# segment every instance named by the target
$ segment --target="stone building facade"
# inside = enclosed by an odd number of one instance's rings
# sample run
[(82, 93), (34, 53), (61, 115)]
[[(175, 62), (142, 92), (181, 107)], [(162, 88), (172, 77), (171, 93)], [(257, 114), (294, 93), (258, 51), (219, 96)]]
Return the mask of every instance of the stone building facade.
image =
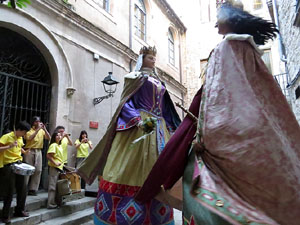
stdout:
[[(203, 77), (201, 77), (201, 73), (205, 67), (210, 53), (217, 44), (222, 40), (222, 36), (218, 34), (217, 28), (215, 28), (217, 13), (217, 5), (225, 0), (189, 0), (189, 4), (182, 4), (182, 0), (169, 0), (181, 19), (188, 28), (186, 34), (186, 63), (184, 67), (184, 70), (187, 76), (187, 81), (186, 86), (188, 90), (186, 105), (187, 107), (189, 105), (192, 99), (203, 83)], [(284, 84), (282, 80), (282, 75), (284, 72), (284, 65), (280, 61), (278, 50), (278, 43), (277, 40), (271, 41), (265, 45), (259, 47), (265, 52), (263, 59), (272, 73), (278, 80), (283, 88)], [(244, 6), (244, 9), (254, 15), (262, 17), (268, 20), (272, 20), (268, 11), (268, 7), (266, 2), (262, 0), (241, 0)]]
[[(139, 50), (143, 46), (151, 46), (155, 45), (158, 51), (156, 64), (158, 72), (167, 87), (174, 102), (184, 103), (187, 91), (185, 86), (186, 76), (183, 70), (185, 48), (185, 36), (186, 28), (169, 4), (164, 0), (128, 0), (124, 1), (108, 0), (71, 0), (67, 1), (57, 0), (35, 0), (24, 9), (11, 9), (0, 3), (0, 109), (1, 129), (0, 134), (13, 129), (13, 124), (20, 120), (28, 120), (35, 115), (41, 115), (43, 122), (47, 123), (51, 133), (57, 125), (63, 125), (70, 134), (73, 142), (78, 138), (81, 130), (86, 130), (91, 141), (96, 145), (103, 135), (114, 112), (120, 100), (125, 75), (134, 69)], [(120, 82), (113, 96), (96, 105), (92, 104), (94, 98), (107, 95), (101, 82), (111, 71), (115, 79)], [(76, 147), (69, 147), (68, 157), (70, 166), (74, 166), (76, 155)], [(182, 110), (178, 109), (179, 114), (183, 116)]]
[(286, 71), (288, 78), (288, 88), (290, 96), (290, 101), (294, 112), (298, 121), (300, 122), (300, 71), (300, 7), (300, 0), (269, 0), (268, 3), (270, 11), (274, 21), (278, 20), (278, 23), (282, 39), (282, 44), (284, 52), (282, 58), (286, 60)]

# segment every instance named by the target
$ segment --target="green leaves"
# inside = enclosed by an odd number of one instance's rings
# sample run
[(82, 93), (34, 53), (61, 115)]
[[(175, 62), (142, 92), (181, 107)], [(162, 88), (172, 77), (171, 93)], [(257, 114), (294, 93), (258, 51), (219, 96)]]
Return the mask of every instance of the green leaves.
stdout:
[(29, 0), (10, 0), (7, 5), (8, 7), (13, 8), (20, 7), (18, 8), (23, 8), (27, 7), (27, 5), (31, 4), (31, 1)]
[(143, 121), (142, 125), (141, 126), (143, 130), (145, 133), (149, 133), (153, 131), (157, 124), (157, 118), (153, 117), (146, 117)]

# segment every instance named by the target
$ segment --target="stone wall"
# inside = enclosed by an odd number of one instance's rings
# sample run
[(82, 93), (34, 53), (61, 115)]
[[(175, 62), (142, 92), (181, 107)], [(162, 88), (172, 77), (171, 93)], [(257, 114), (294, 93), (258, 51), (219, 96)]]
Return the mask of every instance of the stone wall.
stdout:
[[(186, 74), (187, 79), (185, 84), (188, 90), (187, 99), (185, 103), (188, 107), (194, 96), (201, 86), (202, 82), (200, 75), (203, 69), (204, 63), (200, 63), (206, 60), (213, 49), (222, 39), (222, 35), (219, 35), (217, 29), (215, 28), (217, 11), (216, 4), (216, 0), (189, 0), (189, 4), (182, 4), (182, 0), (172, 0), (172, 5), (184, 23), (188, 28), (186, 34), (186, 57), (184, 67), (184, 74)], [(260, 48), (270, 51), (272, 74), (275, 75), (283, 73), (282, 67), (284, 68), (280, 61), (277, 47), (278, 45), (277, 41), (270, 42)], [(267, 4), (263, 3), (262, 7), (256, 11), (253, 7), (253, 2), (248, 0), (243, 0), (244, 8), (251, 13), (264, 18), (270, 20), (270, 16), (268, 12)]]
[(300, 70), (300, 27), (295, 26), (293, 25), (296, 17), (296, 12), (295, 8), (296, 2), (295, 0), (277, 0), (279, 20), (280, 30), (282, 36), (284, 47), (285, 45), (287, 60), (287, 66), (290, 79), (291, 83), (290, 92), (290, 96), (293, 110), (295, 114), (298, 121), (300, 122), (300, 98), (296, 99), (295, 93), (295, 89), (300, 86), (300, 80), (297, 76)]

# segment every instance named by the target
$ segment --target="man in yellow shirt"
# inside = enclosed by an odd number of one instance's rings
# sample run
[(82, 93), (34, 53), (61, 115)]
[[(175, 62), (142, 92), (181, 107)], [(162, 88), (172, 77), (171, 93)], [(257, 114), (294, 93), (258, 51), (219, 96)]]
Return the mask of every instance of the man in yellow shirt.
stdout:
[(68, 161), (68, 145), (71, 146), (73, 145), (72, 140), (71, 142), (70, 135), (66, 133), (65, 132), (65, 128), (62, 126), (58, 126), (55, 128), (55, 132), (57, 132), (61, 134), (61, 145), (63, 152), (63, 159), (64, 165), (67, 165)]
[(50, 140), (50, 135), (45, 126), (40, 120), (40, 117), (36, 116), (34, 116), (32, 120), (32, 128), (27, 132), (25, 136), (26, 142), (25, 148), (28, 152), (28, 154), (24, 155), (24, 162), (25, 162), (35, 167), (35, 172), (34, 174), (30, 176), (28, 187), (28, 195), (37, 195), (36, 193), (39, 187), (41, 177), (42, 169), (42, 151), (43, 147), (44, 139)]
[(16, 189), (17, 197), (17, 206), (15, 207), (15, 211), (14, 216), (23, 217), (28, 217), (29, 215), (25, 210), (25, 205), (27, 193), (26, 183), (25, 176), (15, 174), (12, 170), (11, 164), (22, 162), (22, 158), (21, 154), (26, 152), (22, 148), (23, 144), (23, 138), (28, 130), (30, 129), (30, 125), (26, 121), (21, 121), (15, 127), (15, 131), (8, 133), (4, 135), (0, 138), (0, 149), (2, 162), (1, 175), (1, 183), (3, 191), (3, 197), (2, 222), (5, 223), (10, 223), (10, 217), (9, 213), (14, 192), (14, 189)]

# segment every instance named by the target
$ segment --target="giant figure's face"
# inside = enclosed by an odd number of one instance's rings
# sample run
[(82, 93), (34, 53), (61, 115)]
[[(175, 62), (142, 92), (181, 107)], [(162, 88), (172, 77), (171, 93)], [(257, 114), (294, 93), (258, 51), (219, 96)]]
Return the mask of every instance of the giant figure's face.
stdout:
[(154, 68), (155, 67), (156, 57), (154, 55), (148, 54), (146, 56), (145, 55), (143, 59), (143, 63), (142, 67)]
[(227, 23), (221, 22), (217, 22), (218, 32), (219, 34), (224, 35), (229, 34), (227, 33), (232, 33), (232, 31), (230, 27)]

